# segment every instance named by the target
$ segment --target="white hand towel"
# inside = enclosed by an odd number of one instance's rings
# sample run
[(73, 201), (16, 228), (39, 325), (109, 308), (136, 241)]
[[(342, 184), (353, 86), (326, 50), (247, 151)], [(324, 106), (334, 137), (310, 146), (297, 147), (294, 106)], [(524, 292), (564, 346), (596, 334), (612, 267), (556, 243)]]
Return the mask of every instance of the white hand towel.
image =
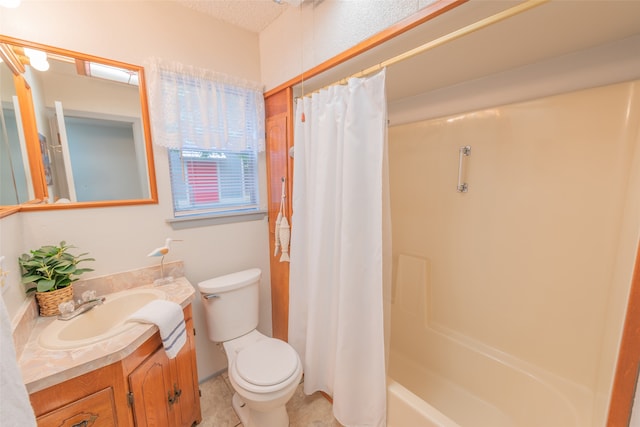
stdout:
[(135, 321), (143, 323), (151, 323), (158, 326), (163, 343), (164, 348), (167, 354), (168, 358), (175, 358), (182, 347), (186, 342), (186, 330), (183, 310), (179, 304), (170, 301), (157, 299), (150, 302), (134, 313), (126, 320), (131, 321)]
[(0, 394), (1, 398), (0, 405), (0, 418), (3, 422), (7, 422), (12, 425), (30, 427), (36, 427), (36, 420), (34, 414), (25, 385), (22, 379), (21, 372), (18, 365), (12, 335), (11, 322), (2, 296), (0, 296)]

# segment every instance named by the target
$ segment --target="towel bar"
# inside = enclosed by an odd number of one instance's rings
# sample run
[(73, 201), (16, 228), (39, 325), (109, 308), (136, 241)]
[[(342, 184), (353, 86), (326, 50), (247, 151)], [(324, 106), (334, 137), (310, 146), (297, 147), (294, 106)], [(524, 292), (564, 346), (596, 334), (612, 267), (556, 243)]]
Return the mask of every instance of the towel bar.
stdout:
[(458, 178), (457, 191), (465, 194), (468, 190), (468, 184), (465, 182), (463, 182), (463, 161), (464, 157), (470, 156), (471, 146), (468, 145), (460, 147), (459, 152)]

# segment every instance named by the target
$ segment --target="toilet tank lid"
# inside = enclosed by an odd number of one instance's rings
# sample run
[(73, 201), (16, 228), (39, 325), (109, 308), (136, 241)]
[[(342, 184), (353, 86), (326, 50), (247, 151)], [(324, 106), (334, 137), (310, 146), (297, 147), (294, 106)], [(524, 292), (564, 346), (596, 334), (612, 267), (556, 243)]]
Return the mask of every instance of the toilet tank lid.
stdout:
[(237, 289), (251, 283), (256, 282), (260, 279), (261, 271), (259, 268), (254, 268), (206, 280), (198, 283), (198, 288), (201, 293), (211, 293), (231, 291), (232, 290)]

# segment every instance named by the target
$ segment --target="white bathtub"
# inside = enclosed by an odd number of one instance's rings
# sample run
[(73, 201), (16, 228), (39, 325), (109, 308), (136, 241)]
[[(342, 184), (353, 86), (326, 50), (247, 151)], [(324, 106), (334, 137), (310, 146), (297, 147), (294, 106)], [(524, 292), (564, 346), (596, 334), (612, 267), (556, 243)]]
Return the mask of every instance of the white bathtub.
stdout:
[[(425, 418), (418, 423), (390, 422), (398, 426), (417, 426), (504, 427), (582, 427), (593, 425), (593, 391), (495, 348), (429, 322), (425, 306), (414, 303), (420, 298), (406, 292), (411, 287), (426, 289), (426, 260), (401, 254), (398, 264), (397, 299), (391, 306), (391, 342), (389, 355), (390, 401), (389, 409), (392, 419), (417, 416)], [(412, 298), (404, 298), (408, 294)]]
[(387, 427), (460, 427), (454, 422), (429, 404), (389, 377), (387, 387)]
[(428, 321), (426, 304), (415, 304), (420, 298), (416, 290), (427, 288), (428, 262), (422, 258), (400, 254), (398, 264), (396, 299), (391, 305), (391, 335), (388, 372), (389, 382), (389, 425), (413, 427), (426, 426), (494, 427), (582, 427), (594, 425), (593, 412), (594, 393), (589, 389), (493, 347)]
[(412, 359), (392, 348), (390, 361), (388, 387), (388, 423), (390, 427), (454, 427), (580, 427), (592, 425), (590, 408), (592, 403), (593, 395), (584, 389), (529, 367), (523, 366), (503, 355), (489, 353), (445, 334), (432, 331), (429, 343), (430, 351), (422, 354), (417, 361)]

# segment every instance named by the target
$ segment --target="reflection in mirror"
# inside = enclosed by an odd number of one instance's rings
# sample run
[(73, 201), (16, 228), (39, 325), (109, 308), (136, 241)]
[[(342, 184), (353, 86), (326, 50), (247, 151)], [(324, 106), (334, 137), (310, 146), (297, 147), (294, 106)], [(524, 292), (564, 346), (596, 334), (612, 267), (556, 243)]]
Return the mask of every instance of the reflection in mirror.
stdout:
[(149, 198), (146, 165), (146, 156), (140, 118), (139, 86), (93, 76), (86, 65), (90, 63), (58, 55), (49, 55), (49, 69), (44, 73), (27, 64), (25, 75), (32, 89), (38, 132), (49, 193), (49, 202), (64, 200), (74, 202)]
[(25, 66), (24, 77), (30, 89), (35, 127), (32, 144), (39, 148), (47, 195), (42, 195), (46, 204), (97, 202), (104, 204), (152, 203), (157, 200), (142, 67), (140, 67), (0, 36), (0, 42), (12, 50)]
[(28, 160), (24, 140), (24, 134), (20, 117), (20, 109), (15, 87), (13, 73), (4, 61), (0, 65), (0, 201), (0, 206), (15, 205), (26, 202), (34, 198), (33, 189), (30, 185)]

